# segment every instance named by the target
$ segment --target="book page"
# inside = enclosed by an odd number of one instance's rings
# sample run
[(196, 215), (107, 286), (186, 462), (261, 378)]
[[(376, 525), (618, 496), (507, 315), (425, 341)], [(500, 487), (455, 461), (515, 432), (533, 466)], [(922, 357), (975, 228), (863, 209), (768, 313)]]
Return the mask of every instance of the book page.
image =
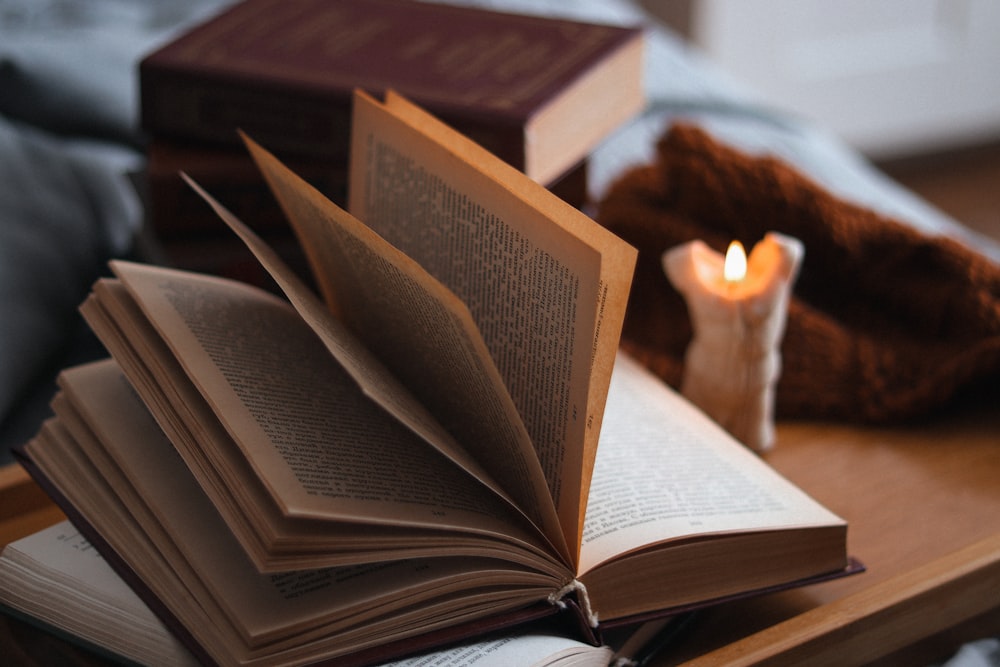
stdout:
[[(253, 287), (218, 278), (117, 261), (111, 267), (204, 397), (283, 512), (292, 516), (399, 525), (418, 525), (501, 532), (516, 525), (512, 508), (505, 509), (498, 497), (369, 400), (327, 351), (322, 343), (286, 302)], [(98, 283), (97, 292), (111, 306), (114, 283)], [(130, 326), (134, 336), (142, 335), (141, 321)]]
[(569, 638), (551, 634), (526, 632), (522, 634), (516, 634), (461, 644), (447, 649), (436, 651), (389, 663), (383, 667), (463, 667), (474, 664), (480, 667), (508, 667), (515, 665), (526, 667), (537, 667), (567, 665), (578, 667), (606, 667), (611, 663), (612, 651), (606, 647), (596, 647)]
[(199, 664), (69, 521), (63, 521), (8, 545), (0, 558), (0, 602), (75, 636), (142, 664), (172, 665), (194, 667)]
[[(445, 506), (427, 507), (427, 492), (399, 479), (407, 458), (396, 460), (394, 473), (374, 482), (366, 477), (332, 489), (330, 472), (324, 469), (324, 459), (312, 460), (308, 456), (297, 462), (307, 467), (306, 502), (289, 515), (288, 497), (297, 493), (295, 484), (282, 497), (280, 481), (287, 471), (278, 460), (262, 473), (260, 458), (248, 456), (244, 447), (237, 443), (121, 284), (117, 280), (102, 279), (81, 308), (89, 324), (112, 353), (180, 455), (261, 572), (347, 564), (459, 551), (470, 554), (483, 550), (482, 533), (502, 538), (503, 542), (488, 540), (488, 549), (509, 558), (523, 557), (526, 550), (544, 557), (552, 552), (535, 527), (500, 499), (466, 487), (474, 482), (454, 466), (443, 473), (461, 475)], [(476, 506), (471, 521), (455, 533), (457, 515), (448, 508), (469, 507), (470, 500)], [(352, 498), (366, 503), (367, 511), (340, 516)], [(401, 483), (378, 500), (373, 496), (379, 485)], [(392, 508), (391, 499), (405, 499), (416, 512), (400, 513), (407, 505)], [(130, 334), (123, 337), (115, 322), (124, 322)], [(344, 471), (334, 471), (333, 482), (344, 478)], [(275, 455), (265, 446), (265, 457)]]
[[(120, 553), (196, 636), (213, 643), (234, 629), (252, 651), (274, 654), (324, 647), (341, 652), (356, 649), (399, 632), (418, 633), (422, 623), (399, 622), (395, 614), (418, 619), (422, 614), (432, 619), (445, 612), (488, 615), (543, 598), (561, 578), (557, 565), (543, 566), (540, 571), (490, 558), (445, 558), (409, 559), (353, 566), (271, 574), (257, 572), (171, 446), (139, 402), (112, 362), (98, 362), (64, 372), (65, 401), (57, 404), (56, 415), (64, 433), (50, 440), (33, 440), (29, 453), (116, 551)], [(149, 569), (156, 559), (142, 553), (154, 553), (166, 560), (167, 570)], [(214, 617), (204, 628), (191, 623), (204, 610)], [(469, 584), (477, 591), (466, 600), (461, 593)]]
[(313, 265), (319, 284), (342, 318), (369, 350), (398, 378), (543, 531), (561, 553), (568, 556), (555, 508), (526, 430), (466, 306), (423, 269), (345, 211), (332, 203), (249, 139), (247, 145), (296, 232)]
[(499, 494), (507, 497), (505, 492), (478, 462), (455, 441), (453, 437), (434, 417), (343, 324), (337, 317), (333, 315), (277, 254), (272, 248), (188, 176), (182, 173), (184, 179), (240, 238), (282, 290), (298, 313), (320, 338), (328, 350), (360, 387), (362, 391), (397, 419)]
[(609, 559), (650, 544), (688, 536), (752, 529), (771, 529), (844, 523), (776, 472), (761, 459), (625, 354), (619, 356), (612, 382), (587, 513), (581, 560), (581, 574)]
[(633, 249), (533, 181), (391, 92), (383, 105), (360, 93), (355, 98), (349, 206), (357, 217), (439, 279), (467, 305), (531, 437), (570, 544), (576, 546), (612, 361), (617, 348), (635, 257)]

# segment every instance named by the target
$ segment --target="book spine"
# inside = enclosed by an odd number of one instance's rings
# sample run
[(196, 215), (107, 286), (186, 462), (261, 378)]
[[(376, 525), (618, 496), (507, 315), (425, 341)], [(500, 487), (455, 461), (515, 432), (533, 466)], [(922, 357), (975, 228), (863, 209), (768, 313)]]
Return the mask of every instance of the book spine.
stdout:
[[(281, 209), (247, 153), (238, 150), (181, 149), (175, 151), (158, 141), (147, 152), (147, 169), (142, 183), (146, 200), (147, 225), (163, 240), (221, 234), (230, 239), (232, 235), (216, 214), (179, 176), (183, 171), (209, 191), (232, 212), (259, 234), (275, 232), (290, 233), (290, 228)], [(297, 173), (326, 197), (341, 207), (346, 207), (347, 176), (344, 170), (330, 165), (330, 161), (292, 161)]]
[(346, 165), (349, 144), (350, 110), (349, 98), (316, 94), (281, 86), (247, 83), (203, 76), (196, 73), (162, 71), (155, 63), (144, 62), (140, 67), (141, 123), (150, 135), (228, 146), (240, 146), (237, 130), (242, 130), (271, 150), (304, 156), (327, 158)]
[[(350, 91), (332, 92), (313, 91), (308, 88), (259, 82), (190, 71), (168, 69), (152, 59), (140, 64), (141, 127), (153, 138), (161, 137), (226, 146), (240, 146), (237, 130), (242, 130), (268, 150), (292, 156), (327, 159), (346, 168), (349, 151), (350, 121)], [(524, 170), (525, 162), (525, 137), (522, 125), (484, 114), (474, 117), (452, 111), (440, 111), (428, 106), (440, 119), (516, 168)], [(369, 91), (379, 95), (385, 91)]]

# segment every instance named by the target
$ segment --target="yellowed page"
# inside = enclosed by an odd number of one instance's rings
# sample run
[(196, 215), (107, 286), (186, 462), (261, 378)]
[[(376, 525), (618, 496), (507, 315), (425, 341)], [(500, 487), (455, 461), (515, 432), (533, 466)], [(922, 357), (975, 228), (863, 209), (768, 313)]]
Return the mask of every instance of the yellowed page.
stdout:
[(319, 284), (328, 295), (336, 292), (340, 315), (369, 350), (400, 380), (553, 542), (557, 550), (568, 558), (568, 552), (544, 476), (520, 417), (496, 369), (467, 307), (456, 296), (409, 258), (342, 209), (332, 203), (249, 139), (247, 145), (314, 263)]
[[(454, 438), (416, 398), (385, 367), (322, 303), (273, 250), (249, 228), (186, 175), (181, 175), (240, 238), (275, 280), (297, 312), (322, 341), (328, 350), (366, 394), (397, 419), (499, 494), (509, 497), (485, 469), (458, 444)], [(316, 244), (314, 240), (305, 245), (310, 248)]]
[(581, 573), (621, 554), (652, 544), (682, 537), (756, 529), (775, 529), (820, 525), (843, 525), (843, 521), (798, 489), (704, 415), (626, 355), (621, 355), (615, 368), (588, 507), (581, 558)]
[[(217, 649), (219, 640), (244, 649), (236, 651), (256, 658), (296, 651), (296, 647), (341, 653), (375, 641), (367, 634), (378, 625), (390, 636), (397, 625), (405, 632), (420, 632), (421, 624), (400, 624), (398, 614), (413, 613), (418, 620), (425, 604), (429, 617), (441, 612), (434, 600), (460, 611), (464, 607), (479, 609), (477, 602), (463, 603), (460, 592), (477, 582), (496, 586), (491, 602), (472, 614), (481, 615), (544, 596), (558, 578), (492, 559), (472, 558), (411, 559), (399, 562), (271, 575), (256, 572), (168, 442), (158, 430), (111, 361), (71, 369), (62, 377), (66, 401), (57, 404), (55, 438), (34, 440), (29, 450), (73, 503), (199, 638)], [(76, 425), (71, 431), (61, 427), (61, 421), (86, 423), (94, 429), (91, 436)], [(208, 623), (196, 623), (202, 608), (210, 614)], [(161, 554), (166, 561), (157, 565), (155, 554)]]
[(381, 524), (412, 525), (478, 531), (488, 525), (496, 533), (513, 524), (511, 511), (505, 511), (494, 494), (380, 409), (364, 395), (287, 303), (252, 287), (218, 278), (125, 262), (114, 262), (112, 267), (148, 319), (169, 346), (189, 378), (209, 404), (283, 512), (292, 516)]
[[(513, 507), (481, 490), (455, 466), (429, 472), (444, 475), (437, 484), (457, 476), (446, 506), (414, 512), (392, 507), (392, 499), (425, 505), (433, 495), (419, 489), (415, 499), (413, 480), (399, 481), (410, 456), (396, 459), (396, 469), (383, 479), (348, 478), (335, 495), (323, 460), (316, 461), (316, 470), (309, 468), (306, 482), (291, 481), (302, 488), (271, 489), (285, 469), (303, 463), (268, 459), (270, 467), (260, 471), (261, 459), (247, 455), (245, 445), (236, 442), (119, 280), (101, 279), (81, 309), (89, 324), (118, 362), (137, 391), (259, 570), (279, 571), (459, 552), (469, 555), (486, 553), (520, 562), (534, 562), (550, 553), (546, 542)], [(461, 506), (474, 507), (474, 515), (467, 523), (448, 509)], [(376, 503), (373, 496), (382, 484), (401, 484)], [(349, 514), (351, 494), (360, 494), (368, 509), (355, 506)], [(290, 508), (285, 504), (306, 492), (301, 504)], [(419, 483), (426, 463), (420, 461), (415, 478)], [(368, 473), (386, 461), (363, 464)], [(288, 439), (278, 453), (287, 458)], [(420, 456), (419, 446), (409, 453)], [(464, 527), (453, 524), (457, 517)], [(500, 539), (483, 539), (483, 534)], [(340, 478), (350, 471), (339, 471)]]
[(523, 419), (539, 457), (569, 543), (577, 546), (610, 371), (618, 344), (635, 258), (635, 250), (522, 174), (391, 92), (384, 106), (364, 95), (356, 95), (352, 145), (350, 209), (356, 216), (434, 275), (468, 305), (497, 367)]

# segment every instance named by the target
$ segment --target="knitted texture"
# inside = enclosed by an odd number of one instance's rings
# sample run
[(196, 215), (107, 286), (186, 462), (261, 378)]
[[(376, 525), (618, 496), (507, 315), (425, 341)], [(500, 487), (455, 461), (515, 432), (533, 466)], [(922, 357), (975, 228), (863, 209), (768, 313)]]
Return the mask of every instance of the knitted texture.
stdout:
[(732, 239), (740, 239), (748, 249), (771, 230), (800, 238), (807, 251), (789, 308), (789, 319), (781, 348), (783, 365), (774, 403), (777, 417), (829, 418), (863, 422), (884, 422), (913, 417), (945, 404), (961, 389), (995, 387), (1000, 371), (1000, 267), (949, 238), (926, 236), (905, 225), (835, 197), (787, 164), (772, 157), (751, 157), (719, 143), (699, 128), (676, 124), (657, 144), (657, 163), (632, 169), (615, 182), (599, 205), (597, 220), (640, 250), (623, 336), (624, 347), (675, 388), (681, 383), (684, 353), (692, 335), (685, 304), (666, 278), (659, 262), (664, 249), (699, 238), (721, 253)]

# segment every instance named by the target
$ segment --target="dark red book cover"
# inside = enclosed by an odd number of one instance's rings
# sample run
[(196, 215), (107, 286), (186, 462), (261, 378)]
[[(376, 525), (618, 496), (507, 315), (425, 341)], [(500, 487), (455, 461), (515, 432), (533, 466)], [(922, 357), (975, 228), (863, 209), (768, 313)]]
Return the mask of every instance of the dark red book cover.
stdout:
[[(291, 230), (278, 204), (248, 152), (242, 146), (233, 148), (159, 140), (152, 140), (147, 147), (147, 161), (142, 183), (145, 188), (147, 223), (162, 241), (193, 240), (198, 237), (222, 237), (243, 245), (216, 214), (181, 178), (180, 173), (184, 172), (208, 191), (256, 232), (265, 235), (277, 232), (291, 235)], [(340, 207), (346, 206), (347, 173), (345, 168), (332, 164), (330, 160), (290, 158), (287, 163), (291, 169)]]
[[(142, 126), (152, 135), (236, 144), (236, 129), (242, 129), (273, 151), (344, 159), (348, 146), (351, 92), (357, 87), (379, 97), (390, 88), (402, 94), (519, 168), (524, 168), (531, 124), (546, 109), (551, 115), (554, 101), (574, 90), (602, 89), (605, 94), (581, 95), (559, 108), (581, 137), (615, 113), (623, 120), (635, 112), (641, 97), (641, 29), (602, 25), (405, 0), (245, 0), (148, 55), (140, 64)], [(566, 156), (566, 170), (579, 162), (591, 146), (579, 146), (579, 155)], [(616, 76), (587, 80), (595, 71), (613, 68)]]

